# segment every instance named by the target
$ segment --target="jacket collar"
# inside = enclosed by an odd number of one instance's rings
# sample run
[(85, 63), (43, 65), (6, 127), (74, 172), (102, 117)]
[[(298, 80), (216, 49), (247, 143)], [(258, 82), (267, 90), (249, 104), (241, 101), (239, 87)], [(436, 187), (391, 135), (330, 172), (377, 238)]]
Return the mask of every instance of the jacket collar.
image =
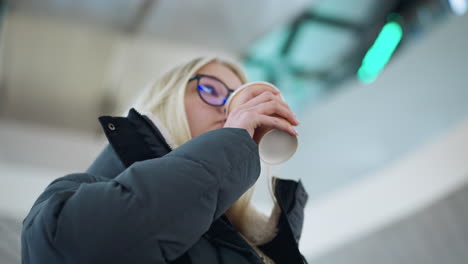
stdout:
[(93, 174), (104, 176), (110, 178), (114, 178), (126, 168), (130, 166), (135, 162), (164, 156), (171, 151), (171, 147), (167, 144), (163, 135), (148, 117), (140, 115), (133, 107), (129, 112), (127, 117), (119, 117), (103, 116), (99, 117), (99, 121), (109, 142), (109, 143), (99, 155), (93, 164), (88, 168), (87, 172)]

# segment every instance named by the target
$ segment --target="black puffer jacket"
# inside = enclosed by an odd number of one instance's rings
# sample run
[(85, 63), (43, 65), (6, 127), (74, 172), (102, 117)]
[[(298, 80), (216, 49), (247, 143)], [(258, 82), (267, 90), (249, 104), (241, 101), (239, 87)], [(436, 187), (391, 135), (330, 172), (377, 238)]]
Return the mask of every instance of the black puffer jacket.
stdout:
[[(190, 263), (197, 264), (224, 263), (229, 264), (264, 263), (259, 256), (237, 232), (223, 213), (256, 181), (260, 173), (260, 165), (257, 146), (244, 129), (224, 128), (208, 132), (193, 139), (172, 151), (159, 131), (151, 120), (132, 109), (127, 117), (100, 117), (100, 121), (110, 142), (85, 173), (75, 173), (58, 179), (51, 183), (36, 201), (23, 223), (22, 238), (22, 263), (153, 263)], [(298, 243), (302, 229), (304, 207), (308, 196), (300, 182), (277, 179), (275, 194), (281, 209), (277, 235), (271, 242), (258, 247), (278, 264), (306, 263), (298, 248)]]

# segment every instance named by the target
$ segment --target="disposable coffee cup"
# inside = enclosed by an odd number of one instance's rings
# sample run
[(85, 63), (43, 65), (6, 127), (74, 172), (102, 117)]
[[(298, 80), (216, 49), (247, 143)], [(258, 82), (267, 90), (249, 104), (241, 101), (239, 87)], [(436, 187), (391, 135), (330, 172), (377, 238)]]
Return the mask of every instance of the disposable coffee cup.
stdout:
[[(290, 159), (296, 151), (298, 146), (298, 140), (296, 136), (293, 136), (288, 133), (275, 129), (270, 129), (266, 131), (262, 131), (262, 133), (266, 133), (261, 137), (259, 144), (259, 153), (261, 160), (267, 164), (276, 165), (283, 163)], [(279, 91), (280, 90), (271, 83), (258, 81), (247, 83), (238, 88), (228, 99), (226, 103), (226, 115), (229, 115), (230, 111), (236, 106), (238, 95), (247, 89), (260, 86), (269, 86)], [(284, 122), (290, 123), (282, 117), (275, 117)], [(284, 102), (284, 97), (280, 94), (280, 96)], [(262, 129), (261, 127), (257, 129)]]

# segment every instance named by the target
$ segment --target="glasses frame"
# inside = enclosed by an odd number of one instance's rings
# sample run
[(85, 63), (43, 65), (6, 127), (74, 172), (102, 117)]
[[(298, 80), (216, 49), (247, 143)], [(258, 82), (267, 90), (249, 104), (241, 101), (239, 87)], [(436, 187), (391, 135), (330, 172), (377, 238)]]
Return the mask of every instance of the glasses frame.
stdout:
[[(216, 77), (210, 75), (200, 74), (195, 74), (194, 76), (190, 78), (188, 82), (190, 82), (196, 80), (197, 82), (197, 92), (202, 101), (211, 106), (217, 107), (221, 107), (224, 106), (227, 100), (231, 94), (235, 91), (234, 89), (230, 89), (225, 83)], [(200, 81), (201, 78), (207, 78), (220, 82), (228, 92), (221, 105), (215, 104), (210, 103), (205, 100), (201, 94), (201, 92), (198, 88)]]

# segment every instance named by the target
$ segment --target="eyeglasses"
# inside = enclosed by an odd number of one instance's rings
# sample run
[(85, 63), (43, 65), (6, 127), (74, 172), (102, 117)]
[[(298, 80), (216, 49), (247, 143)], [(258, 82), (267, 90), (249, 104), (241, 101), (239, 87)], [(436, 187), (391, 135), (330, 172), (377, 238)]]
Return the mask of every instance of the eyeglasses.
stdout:
[(197, 74), (188, 80), (190, 82), (196, 79), (197, 83), (197, 90), (200, 97), (204, 102), (212, 106), (223, 106), (226, 102), (231, 93), (235, 91), (229, 87), (217, 78), (212, 76), (200, 74)]

